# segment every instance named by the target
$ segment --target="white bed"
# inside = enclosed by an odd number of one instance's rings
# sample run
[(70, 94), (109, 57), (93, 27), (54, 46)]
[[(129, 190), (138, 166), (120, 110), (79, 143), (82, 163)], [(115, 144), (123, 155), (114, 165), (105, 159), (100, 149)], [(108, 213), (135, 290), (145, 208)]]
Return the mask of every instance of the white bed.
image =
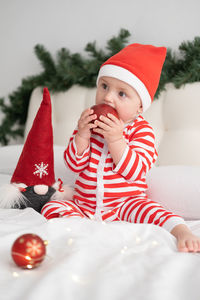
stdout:
[[(0, 250), (1, 259), (0, 278), (1, 300), (13, 299), (17, 300), (70, 299), (86, 300), (93, 299), (119, 300), (124, 299), (146, 299), (150, 300), (161, 299), (179, 300), (199, 299), (200, 286), (199, 288), (200, 276), (199, 270), (200, 262), (200, 254), (185, 254), (177, 252), (175, 240), (168, 232), (158, 226), (138, 224), (134, 225), (127, 223), (116, 223), (104, 224), (88, 220), (66, 219), (62, 218), (46, 221), (41, 215), (28, 208), (24, 210), (0, 210), (0, 217), (1, 223)], [(37, 269), (27, 270), (19, 269), (12, 261), (10, 255), (10, 248), (15, 238), (26, 232), (34, 232), (49, 241), (46, 259)], [(195, 233), (200, 234), (200, 220), (189, 224)]]
[[(76, 300), (130, 300), (155, 300), (159, 299), (178, 300), (199, 299), (200, 291), (200, 254), (184, 253), (177, 252), (175, 238), (165, 230), (157, 226), (141, 224), (132, 224), (124, 222), (105, 223), (86, 219), (58, 218), (47, 221), (44, 217), (29, 207), (23, 210), (11, 209), (0, 209), (0, 300), (41, 300), (45, 299), (52, 300), (61, 299)], [(159, 142), (161, 146), (161, 158), (158, 165), (150, 171), (147, 180), (149, 187), (148, 193), (151, 198), (177, 213), (182, 214), (191, 230), (200, 237), (200, 168), (198, 162), (194, 163), (194, 154), (186, 164), (167, 162), (162, 148), (163, 144)], [(25, 233), (35, 233), (48, 242), (46, 258), (39, 267), (31, 270), (21, 269), (14, 264), (11, 257), (11, 247), (16, 238)], [(0, 185), (8, 183), (15, 167), (22, 149), (22, 145), (0, 147)], [(61, 144), (54, 146), (55, 166), (56, 178), (61, 177), (65, 183), (73, 185), (75, 177), (70, 171), (65, 169), (62, 154), (65, 147)], [(182, 160), (190, 156), (183, 149)], [(161, 142), (163, 141), (163, 133), (160, 132)], [(157, 104), (156, 112), (161, 111)], [(170, 159), (175, 160), (174, 156)]]

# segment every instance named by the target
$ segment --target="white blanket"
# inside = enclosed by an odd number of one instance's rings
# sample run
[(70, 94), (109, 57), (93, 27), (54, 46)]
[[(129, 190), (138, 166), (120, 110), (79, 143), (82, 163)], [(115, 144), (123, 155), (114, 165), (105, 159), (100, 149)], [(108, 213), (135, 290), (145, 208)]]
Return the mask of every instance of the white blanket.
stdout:
[[(30, 208), (24, 210), (10, 209), (0, 209), (0, 300), (108, 300), (189, 300), (199, 300), (200, 290), (200, 254), (184, 253), (177, 252), (176, 239), (164, 229), (154, 225), (134, 224), (123, 222), (103, 223), (87, 219), (71, 218), (59, 218), (48, 221), (42, 216)], [(23, 270), (16, 266), (11, 257), (11, 247), (15, 240), (24, 233), (33, 233), (38, 235), (49, 242), (45, 259), (38, 268), (30, 270)], [(0, 150), (0, 185), (8, 183), (14, 169), (21, 149), (16, 146)], [(62, 178), (67, 173), (63, 166), (62, 155), (63, 149), (59, 148), (55, 159), (55, 173)], [(200, 217), (198, 221), (186, 221), (194, 233), (200, 236)], [(68, 173), (66, 183), (75, 179)], [(189, 203), (194, 197), (187, 198)], [(163, 187), (166, 182), (167, 175), (164, 179)], [(196, 205), (193, 210), (198, 211)], [(157, 178), (152, 181), (156, 184)], [(186, 212), (190, 206), (186, 206)], [(199, 199), (198, 194), (195, 199)]]
[[(153, 300), (157, 299), (178, 300), (199, 299), (200, 289), (200, 254), (178, 253), (176, 249), (176, 240), (171, 234), (158, 226), (141, 224), (132, 224), (124, 222), (103, 223), (86, 219), (73, 218), (59, 218), (48, 221), (32, 209), (28, 208), (24, 210), (0, 209), (0, 300), (54, 300), (58, 299), (87, 300), (109, 300), (136, 299)], [(25, 233), (35, 233), (48, 242), (46, 258), (39, 267), (31, 270), (23, 270), (15, 265), (11, 257), (11, 247), (16, 238)], [(200, 220), (188, 223), (193, 232), (200, 235)]]

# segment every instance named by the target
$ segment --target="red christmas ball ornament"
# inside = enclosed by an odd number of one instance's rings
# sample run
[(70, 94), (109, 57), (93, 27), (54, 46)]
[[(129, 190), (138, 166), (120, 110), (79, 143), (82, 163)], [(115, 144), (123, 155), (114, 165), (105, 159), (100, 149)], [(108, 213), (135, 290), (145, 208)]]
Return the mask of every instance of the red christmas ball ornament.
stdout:
[(24, 234), (17, 238), (13, 244), (11, 252), (12, 257), (17, 266), (18, 266), (25, 269), (31, 269), (36, 267), (39, 266), (44, 259), (46, 254), (46, 241), (43, 241), (38, 235), (32, 234)]
[[(119, 119), (119, 116), (116, 110), (116, 109), (109, 105), (102, 103), (103, 104), (98, 104), (91, 107), (91, 109), (95, 110), (94, 111), (94, 115), (95, 113), (97, 116), (97, 120), (101, 120), (99, 119), (101, 115), (106, 116), (106, 118), (108, 113), (112, 114)], [(95, 120), (91, 121), (94, 122), (94, 121)]]

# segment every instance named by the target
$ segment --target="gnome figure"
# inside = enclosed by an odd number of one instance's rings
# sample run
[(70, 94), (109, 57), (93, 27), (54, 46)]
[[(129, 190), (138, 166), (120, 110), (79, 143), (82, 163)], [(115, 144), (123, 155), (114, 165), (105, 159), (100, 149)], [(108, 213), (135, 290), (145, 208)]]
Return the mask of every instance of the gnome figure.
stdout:
[(35, 209), (39, 213), (44, 205), (50, 200), (61, 200), (65, 199), (70, 200), (74, 196), (71, 188), (67, 186), (62, 187), (62, 183), (61, 179), (55, 180), (54, 167), (53, 138), (53, 134), (51, 114), (51, 101), (49, 92), (47, 88), (44, 88), (43, 93), (43, 99), (25, 143), (17, 165), (12, 177), (10, 184), (5, 185), (0, 187), (0, 208), (18, 208), (22, 209), (28, 207)]

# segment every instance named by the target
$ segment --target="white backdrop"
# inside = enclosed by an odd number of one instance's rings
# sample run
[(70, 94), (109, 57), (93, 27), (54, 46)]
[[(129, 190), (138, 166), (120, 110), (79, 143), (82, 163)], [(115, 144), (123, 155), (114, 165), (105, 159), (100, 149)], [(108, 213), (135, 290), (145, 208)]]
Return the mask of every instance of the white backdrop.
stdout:
[(34, 46), (38, 43), (42, 44), (54, 55), (59, 48), (64, 47), (69, 49), (73, 52), (83, 52), (85, 47), (88, 42), (96, 41), (99, 47), (104, 47), (107, 40), (118, 33), (120, 28), (125, 28), (129, 30), (131, 34), (130, 42), (151, 43), (157, 45), (164, 45), (175, 50), (183, 40), (191, 40), (196, 36), (200, 35), (200, 20), (199, 16), (200, 6), (200, 0), (169, 0), (165, 1), (161, 0), (98, 0), (16, 0), (0, 0), (0, 97), (6, 96), (15, 90), (21, 83), (22, 78), (39, 73), (41, 70), (39, 63), (33, 51)]

